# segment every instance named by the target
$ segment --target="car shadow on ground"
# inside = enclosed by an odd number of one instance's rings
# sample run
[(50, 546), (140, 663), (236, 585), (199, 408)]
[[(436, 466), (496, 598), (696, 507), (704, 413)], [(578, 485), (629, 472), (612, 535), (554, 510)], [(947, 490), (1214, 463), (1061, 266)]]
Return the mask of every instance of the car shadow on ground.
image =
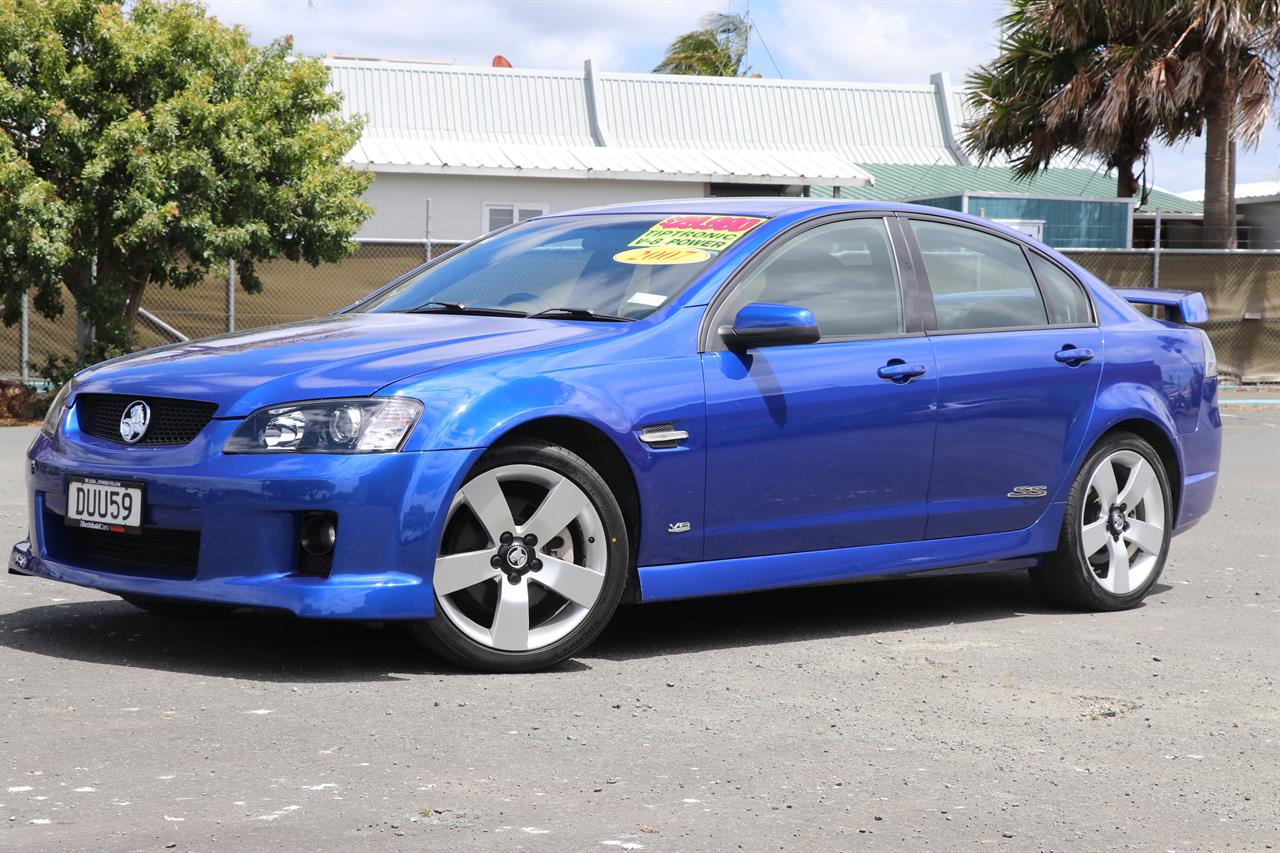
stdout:
[[(61, 659), (265, 682), (367, 682), (397, 680), (428, 674), (467, 674), (423, 652), (401, 627), (300, 619), (284, 614), (243, 610), (213, 618), (179, 619), (150, 615), (119, 599), (35, 606), (0, 616), (0, 646)], [(881, 581), (622, 607), (606, 631), (581, 658), (559, 666), (559, 672), (589, 671), (591, 659), (618, 661), (709, 650), (872, 635), (889, 636), (899, 631), (1037, 615), (1075, 615), (1046, 603), (1034, 589), (1024, 571), (997, 574)], [(1152, 596), (1171, 588), (1157, 583)]]
[[(622, 660), (731, 647), (761, 646), (838, 637), (889, 636), (900, 631), (1038, 615), (1075, 617), (1087, 615), (1054, 606), (1039, 595), (1024, 570), (996, 573), (870, 581), (829, 586), (779, 590), (715, 599), (699, 599), (623, 608), (588, 652), (588, 656)], [(1172, 587), (1157, 583), (1149, 595), (1156, 596)]]

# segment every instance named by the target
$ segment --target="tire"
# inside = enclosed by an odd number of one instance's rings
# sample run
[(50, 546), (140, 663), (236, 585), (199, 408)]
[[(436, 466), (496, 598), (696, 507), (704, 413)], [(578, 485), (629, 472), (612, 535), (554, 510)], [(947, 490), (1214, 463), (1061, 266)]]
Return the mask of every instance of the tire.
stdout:
[(493, 448), (480, 459), (451, 504), (433, 574), (436, 616), (410, 625), (411, 635), (436, 654), (462, 667), (487, 672), (527, 672), (551, 667), (577, 654), (597, 637), (615, 612), (631, 570), (630, 545), (621, 509), (605, 481), (585, 461), (567, 449), (546, 442), (529, 440)]
[(230, 613), (234, 608), (229, 606), (173, 599), (157, 598), (130, 595), (120, 597), (126, 602), (154, 616), (176, 619), (203, 619), (220, 617)]
[(1118, 611), (1138, 606), (1159, 578), (1167, 556), (1173, 523), (1170, 486), (1164, 465), (1151, 445), (1134, 434), (1118, 433), (1103, 440), (1088, 456), (1070, 491), (1057, 551), (1047, 557), (1042, 565), (1030, 570), (1031, 578), (1042, 594), (1057, 604), (1089, 611)]

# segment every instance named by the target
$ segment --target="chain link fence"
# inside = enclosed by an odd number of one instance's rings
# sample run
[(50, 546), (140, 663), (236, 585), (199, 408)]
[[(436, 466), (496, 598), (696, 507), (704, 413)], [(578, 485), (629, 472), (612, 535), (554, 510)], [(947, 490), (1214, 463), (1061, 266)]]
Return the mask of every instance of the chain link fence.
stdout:
[[(458, 244), (421, 241), (361, 241), (355, 254), (341, 262), (314, 267), (302, 262), (276, 261), (258, 264), (257, 271), (264, 284), (261, 293), (249, 294), (238, 288), (233, 267), (188, 288), (152, 287), (146, 291), (135, 330), (135, 347), (144, 348), (186, 339), (198, 339), (230, 331), (286, 323), (328, 314), (349, 304), (425, 261), (453, 248)], [(33, 365), (43, 365), (48, 358), (74, 354), (77, 322), (70, 293), (63, 292), (63, 316), (51, 321), (30, 309), (21, 324), (0, 328), (0, 377), (34, 378)]]
[[(312, 267), (304, 263), (277, 261), (258, 265), (264, 291), (252, 295), (242, 292), (225, 273), (185, 289), (154, 287), (147, 291), (136, 331), (136, 345), (144, 348), (187, 338), (196, 339), (235, 330), (286, 323), (327, 314), (342, 307), (456, 244), (421, 241), (362, 241), (354, 255), (343, 262)], [(1063, 252), (1112, 286), (1169, 288), (1203, 292), (1212, 318), (1204, 327), (1214, 342), (1222, 375), (1246, 382), (1280, 382), (1280, 251), (1179, 249), (1129, 250), (1076, 249)], [(64, 294), (65, 312), (58, 320), (48, 320), (29, 310), (23, 324), (0, 328), (0, 377), (34, 377), (30, 365), (75, 352), (76, 320), (70, 295)]]
[(1221, 376), (1248, 383), (1280, 381), (1280, 250), (1147, 249), (1143, 250), (1067, 250), (1063, 253), (1113, 287), (1151, 287), (1202, 292), (1209, 310), (1210, 321), (1202, 326), (1215, 346)]

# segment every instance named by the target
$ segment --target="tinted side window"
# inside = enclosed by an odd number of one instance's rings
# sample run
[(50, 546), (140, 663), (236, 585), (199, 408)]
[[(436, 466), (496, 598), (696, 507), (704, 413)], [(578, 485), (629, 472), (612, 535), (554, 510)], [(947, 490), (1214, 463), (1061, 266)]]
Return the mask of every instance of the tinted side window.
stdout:
[(1031, 252), (1032, 262), (1037, 279), (1044, 294), (1049, 310), (1049, 322), (1055, 324), (1086, 324), (1092, 322), (1089, 301), (1081, 286), (1070, 276), (1053, 263)]
[(960, 226), (924, 221), (912, 221), (911, 225), (921, 251), (933, 294), (939, 330), (963, 330), (1045, 325), (1047, 321), (1045, 306), (1021, 247), (1014, 242)]
[(788, 241), (754, 270), (739, 288), (732, 302), (733, 311), (753, 301), (807, 307), (813, 311), (823, 338), (895, 334), (902, 331), (901, 304), (896, 265), (884, 220), (877, 218), (833, 223), (815, 227)]

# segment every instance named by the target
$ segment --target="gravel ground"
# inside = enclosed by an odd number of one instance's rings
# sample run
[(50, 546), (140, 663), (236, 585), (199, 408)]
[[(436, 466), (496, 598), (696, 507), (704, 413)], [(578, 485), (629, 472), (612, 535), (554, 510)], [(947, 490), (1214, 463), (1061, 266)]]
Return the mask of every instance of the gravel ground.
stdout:
[[(713, 850), (738, 849), (1261, 850), (1280, 845), (1280, 665), (1280, 413), (1244, 411), (1227, 415), (1227, 448), (1218, 502), (1210, 519), (1176, 541), (1165, 574), (1144, 608), (1115, 615), (1074, 614), (1045, 606), (1022, 573), (875, 583), (626, 608), (588, 655), (553, 673), (502, 677), (461, 674), (419, 654), (400, 631), (245, 613), (206, 622), (177, 622), (149, 616), (110, 596), (36, 579), (0, 575), (0, 850)], [(23, 534), (21, 454), (33, 431), (0, 429), (0, 541), (7, 544)]]

